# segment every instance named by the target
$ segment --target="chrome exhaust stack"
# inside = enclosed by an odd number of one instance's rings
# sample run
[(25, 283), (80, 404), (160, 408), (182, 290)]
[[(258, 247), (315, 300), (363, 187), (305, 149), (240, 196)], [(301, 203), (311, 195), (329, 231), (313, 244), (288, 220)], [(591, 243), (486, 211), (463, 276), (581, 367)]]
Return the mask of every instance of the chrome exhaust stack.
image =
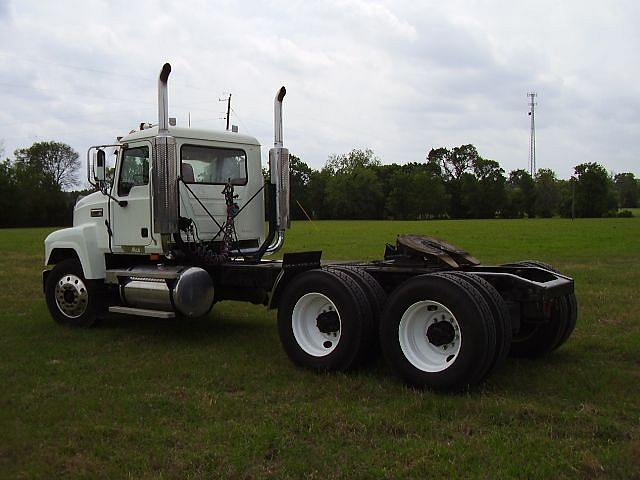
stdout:
[(283, 85), (277, 93), (274, 102), (274, 147), (283, 147), (283, 137), (282, 114), (282, 104), (284, 97), (286, 94), (286, 89)]
[(158, 80), (158, 135), (168, 135), (168, 89), (167, 85), (169, 76), (171, 72), (171, 66), (169, 63), (165, 63), (162, 68)]
[(281, 248), (284, 242), (285, 230), (290, 228), (290, 215), (289, 194), (290, 186), (289, 153), (288, 149), (283, 147), (282, 104), (286, 91), (284, 85), (277, 93), (274, 102), (274, 147), (270, 149), (269, 153), (270, 175), (271, 183), (275, 185), (276, 193), (275, 210), (276, 208), (276, 229), (277, 237), (273, 243), (268, 247), (265, 253), (268, 254), (273, 253)]
[(152, 181), (154, 220), (154, 232), (160, 234), (164, 251), (168, 253), (168, 243), (171, 235), (178, 231), (178, 177), (176, 143), (175, 138), (169, 134), (168, 107), (168, 90), (167, 85), (169, 76), (171, 72), (171, 67), (169, 63), (164, 63), (158, 81), (158, 133), (154, 140), (154, 144), (152, 160)]
[(260, 247), (254, 249), (232, 250), (231, 255), (241, 255), (258, 260), (264, 255), (270, 255), (280, 250), (284, 244), (285, 236), (285, 230), (290, 227), (289, 203), (289, 150), (283, 147), (282, 104), (286, 91), (284, 86), (277, 92), (274, 103), (274, 147), (269, 150), (270, 185), (265, 185), (265, 191), (269, 198), (270, 211), (268, 212), (269, 220), (269, 231), (266, 238)]

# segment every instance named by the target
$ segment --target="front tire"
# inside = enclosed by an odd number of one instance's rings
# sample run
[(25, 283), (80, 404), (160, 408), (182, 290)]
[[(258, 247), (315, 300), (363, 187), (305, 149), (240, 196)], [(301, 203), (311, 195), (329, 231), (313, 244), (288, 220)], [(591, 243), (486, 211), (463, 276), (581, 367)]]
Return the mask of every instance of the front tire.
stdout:
[(96, 314), (97, 290), (93, 282), (85, 278), (80, 262), (75, 259), (67, 259), (57, 264), (48, 275), (45, 286), (45, 297), (48, 308), (53, 318), (57, 323), (75, 327), (88, 327), (93, 325), (97, 319)]

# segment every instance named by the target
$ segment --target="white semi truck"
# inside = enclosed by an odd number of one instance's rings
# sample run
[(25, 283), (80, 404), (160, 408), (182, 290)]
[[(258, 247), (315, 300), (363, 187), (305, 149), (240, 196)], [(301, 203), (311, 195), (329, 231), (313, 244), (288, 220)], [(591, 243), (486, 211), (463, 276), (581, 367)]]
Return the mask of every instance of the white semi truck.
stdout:
[[(433, 237), (400, 235), (394, 245), (387, 244), (383, 260), (366, 262), (323, 262), (319, 251), (285, 253), (280, 261), (265, 258), (282, 247), (289, 222), (289, 155), (283, 145), (282, 110), (285, 88), (278, 90), (275, 100), (275, 143), (269, 152), (270, 180), (263, 181), (260, 146), (256, 138), (236, 133), (169, 126), (167, 82), (172, 68), (165, 63), (158, 80), (158, 126), (144, 125), (111, 145), (95, 145), (87, 151), (88, 179), (97, 190), (76, 203), (72, 227), (53, 232), (45, 240), (44, 292), (50, 313), (59, 324), (88, 328), (103, 315), (116, 314), (162, 318), (192, 318), (205, 316), (216, 302), (227, 300), (247, 301), (278, 310), (278, 331), (285, 352), (296, 365), (322, 371), (347, 371), (373, 359), (380, 349), (395, 372), (411, 386), (457, 391), (480, 383), (509, 356), (539, 356), (553, 351), (565, 342), (576, 325), (577, 309), (573, 280), (541, 262), (522, 262), (497, 266), (483, 266), (465, 251)], [(105, 156), (108, 148), (115, 149), (117, 158), (112, 182), (107, 180)]]

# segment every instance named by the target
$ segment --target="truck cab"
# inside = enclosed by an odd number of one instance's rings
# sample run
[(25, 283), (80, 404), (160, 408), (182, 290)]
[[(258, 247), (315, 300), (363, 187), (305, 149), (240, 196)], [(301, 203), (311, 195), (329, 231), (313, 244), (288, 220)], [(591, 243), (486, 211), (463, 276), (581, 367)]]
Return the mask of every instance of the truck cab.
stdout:
[[(53, 259), (59, 259), (59, 250), (72, 248), (78, 255), (85, 268), (87, 278), (95, 279), (104, 278), (106, 267), (94, 265), (97, 257), (107, 254), (131, 254), (140, 255), (164, 253), (160, 237), (155, 234), (151, 182), (152, 157), (154, 146), (153, 139), (157, 136), (158, 126), (132, 133), (121, 139), (118, 148), (113, 183), (106, 191), (97, 191), (79, 200), (74, 208), (73, 227), (54, 232), (44, 241), (47, 264)], [(200, 237), (211, 238), (218, 232), (219, 226), (226, 218), (226, 207), (222, 191), (229, 181), (234, 187), (237, 205), (242, 206), (251, 198), (256, 198), (264, 184), (261, 166), (260, 144), (255, 138), (235, 133), (173, 127), (169, 131), (176, 141), (176, 168), (180, 173), (178, 180), (179, 216), (195, 220)], [(238, 218), (235, 225), (240, 247), (256, 248), (265, 241), (264, 201), (257, 201)]]

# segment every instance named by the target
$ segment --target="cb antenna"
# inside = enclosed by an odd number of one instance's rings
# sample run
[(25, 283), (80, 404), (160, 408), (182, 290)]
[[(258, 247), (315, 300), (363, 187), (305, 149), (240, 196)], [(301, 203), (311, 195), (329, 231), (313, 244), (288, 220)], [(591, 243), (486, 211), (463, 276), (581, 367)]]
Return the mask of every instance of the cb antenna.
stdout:
[(529, 104), (530, 109), (528, 113), (530, 117), (530, 138), (529, 161), (529, 167), (531, 176), (533, 177), (537, 171), (536, 160), (536, 149), (535, 126), (535, 106), (538, 104), (535, 100), (538, 94), (534, 92), (530, 92), (526, 94), (529, 99)]

